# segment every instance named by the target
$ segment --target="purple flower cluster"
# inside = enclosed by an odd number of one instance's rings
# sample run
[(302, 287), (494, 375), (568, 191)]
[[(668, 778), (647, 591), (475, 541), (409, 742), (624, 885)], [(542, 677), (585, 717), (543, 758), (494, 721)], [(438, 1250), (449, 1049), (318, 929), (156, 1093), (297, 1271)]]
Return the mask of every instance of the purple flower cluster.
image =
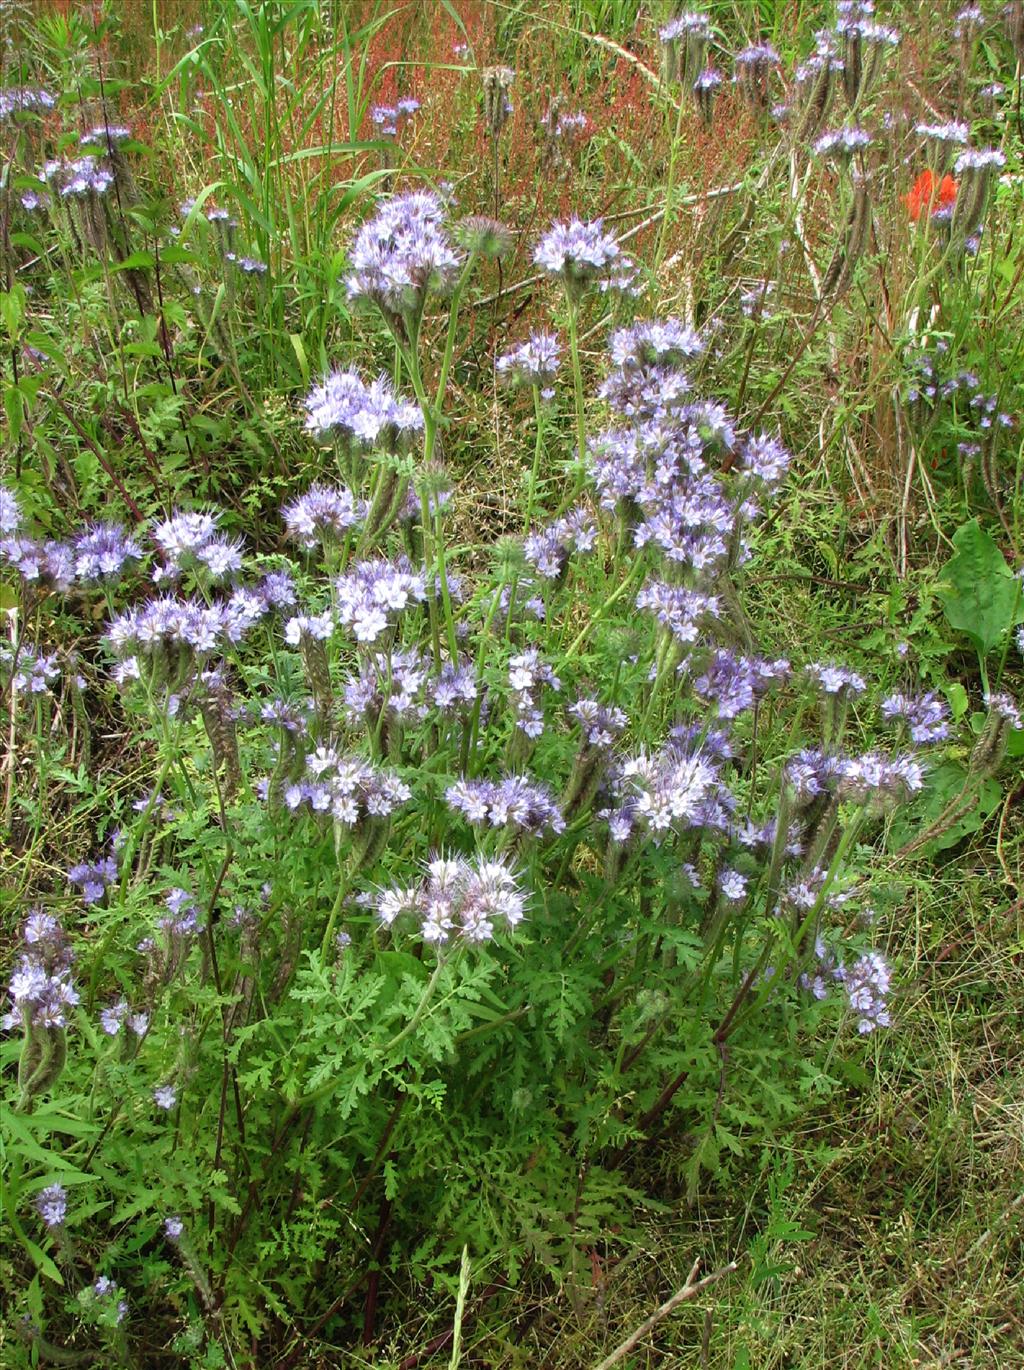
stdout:
[(13, 115), (25, 112), (42, 113), (53, 109), (56, 103), (55, 97), (44, 88), (16, 87), (0, 89), (0, 122), (10, 120)]
[(103, 162), (91, 156), (83, 156), (73, 160), (61, 158), (46, 162), (42, 168), (40, 178), (57, 191), (62, 198), (72, 198), (92, 195), (103, 196), (114, 183), (114, 172)]
[(285, 641), (292, 646), (300, 646), (304, 638), (322, 642), (329, 640), (335, 629), (335, 624), (333, 614), (328, 610), (316, 615), (299, 614), (289, 619), (284, 628)]
[(0, 643), (0, 665), (6, 670), (14, 667), (10, 682), (12, 689), (35, 695), (50, 694), (52, 685), (60, 675), (56, 654), (40, 655), (23, 643), (17, 655), (6, 643)]
[[(590, 445), (591, 468), (602, 506), (630, 520), (635, 546), (651, 545), (679, 568), (670, 580), (675, 586), (680, 572), (709, 577), (728, 557), (743, 561), (749, 553), (740, 529), (760, 512), (751, 497), (753, 477), (769, 490), (778, 485), (790, 458), (776, 438), (755, 434), (741, 443), (727, 412), (719, 404), (691, 401), (682, 363), (701, 349), (699, 339), (683, 325), (670, 319), (665, 325), (643, 324), (612, 336), (612, 352), (616, 365), (600, 393), (628, 423), (604, 430)], [(680, 628), (683, 640), (692, 640), (692, 618), (665, 585), (649, 584), (650, 607)], [(709, 472), (708, 456), (716, 450), (729, 452), (748, 480), (729, 498), (722, 478)]]
[(671, 741), (655, 754), (643, 751), (623, 763), (617, 785), (621, 796), (616, 806), (603, 812), (614, 840), (624, 842), (636, 831), (644, 832), (657, 842), (675, 832), (710, 825), (720, 817), (717, 812), (720, 797), (717, 766), (709, 757)]
[(788, 470), (791, 455), (778, 439), (766, 434), (759, 434), (748, 437), (741, 448), (739, 456), (739, 466), (762, 483), (767, 490), (774, 490), (781, 482)]
[(872, 135), (865, 130), (855, 126), (847, 126), (837, 130), (828, 131), (820, 135), (812, 144), (815, 155), (832, 157), (846, 163), (854, 154), (865, 150), (873, 144)]
[[(976, 373), (969, 370), (961, 370), (953, 374), (945, 374), (949, 350), (947, 341), (940, 339), (931, 353), (923, 352), (911, 358), (909, 364), (911, 378), (907, 393), (908, 403), (921, 406), (927, 413), (934, 410), (940, 401), (953, 401), (956, 405), (956, 416), (963, 423), (978, 428), (978, 438), (991, 438), (997, 431), (1010, 432), (1015, 425), (1013, 416), (1000, 410), (998, 395), (985, 392)], [(981, 449), (976, 445), (964, 442), (959, 444), (960, 455), (976, 455)]]
[(1024, 728), (1021, 712), (1014, 700), (1007, 692), (985, 692), (984, 701), (987, 710), (1005, 722), (1013, 730), (1018, 731)]
[(87, 528), (74, 539), (73, 546), (75, 578), (82, 584), (112, 584), (143, 558), (142, 546), (118, 523), (96, 523)]
[(188, 938), (203, 931), (200, 912), (194, 896), (188, 891), (180, 887), (173, 887), (166, 895), (164, 901), (167, 912), (157, 920), (157, 927), (171, 938)]
[(1002, 169), (1006, 164), (1005, 154), (998, 148), (976, 149), (967, 148), (958, 156), (954, 169), (957, 176), (963, 177), (980, 172), (989, 173), (993, 171)]
[(472, 663), (454, 663), (447, 661), (442, 664), (440, 672), (430, 685), (430, 694), (435, 707), (443, 714), (450, 714), (474, 703), (479, 693), (475, 671)]
[(426, 600), (426, 583), (423, 573), (413, 571), (410, 563), (405, 558), (395, 563), (380, 558), (360, 562), (336, 581), (338, 622), (351, 630), (359, 643), (372, 643), (389, 628), (389, 614), (399, 613), (415, 603)]
[(508, 681), (511, 702), (516, 722), (516, 727), (533, 740), (542, 735), (544, 727), (543, 714), (539, 701), (544, 684), (557, 691), (561, 688), (561, 682), (550, 666), (543, 662), (537, 648), (528, 648), (523, 652), (512, 657), (509, 662)]
[(414, 648), (407, 651), (395, 650), (390, 653), (376, 653), (361, 660), (359, 676), (348, 681), (344, 690), (346, 709), (352, 720), (366, 718), (374, 724), (385, 707), (389, 715), (402, 720), (422, 718), (426, 712), (423, 696), (427, 683), (430, 659)]
[(418, 322), (429, 290), (445, 291), (453, 286), (461, 265), (461, 256), (451, 243), (446, 230), (444, 206), (439, 196), (429, 192), (418, 191), (396, 195), (381, 205), (374, 217), (360, 228), (350, 253), (351, 271), (345, 280), (349, 300), (373, 302), (393, 326), (399, 324), (407, 331)]
[(250, 256), (238, 256), (232, 252), (226, 252), (225, 260), (232, 263), (243, 275), (252, 276), (262, 276), (266, 274), (269, 268), (264, 261)]
[(709, 704), (715, 704), (718, 718), (732, 719), (752, 707), (773, 684), (787, 679), (790, 673), (790, 663), (784, 659), (769, 661), (759, 657), (749, 657), (737, 654), (726, 648), (714, 649), (702, 675), (693, 681), (694, 691)]
[(741, 901), (746, 895), (748, 883), (748, 878), (738, 871), (733, 869), (724, 869), (719, 876), (719, 888), (724, 899), (733, 903)]
[(427, 863), (425, 877), (414, 887), (385, 889), (376, 900), (377, 914), (382, 924), (390, 928), (402, 914), (412, 914), (420, 922), (420, 934), (425, 942), (440, 946), (459, 941), (482, 943), (493, 938), (497, 923), (514, 930), (525, 917), (525, 897), (512, 870), (500, 860), (438, 856)]
[(385, 818), (411, 797), (411, 789), (393, 772), (376, 768), (358, 756), (340, 753), (332, 747), (320, 746), (306, 760), (306, 778), (287, 787), (284, 795), (286, 807), (293, 812), (303, 810), (329, 815), (338, 823), (352, 828), (367, 818)]
[(213, 513), (177, 511), (172, 517), (154, 524), (151, 534), (163, 557), (163, 565), (154, 571), (153, 579), (158, 584), (168, 581), (174, 583), (184, 572), (192, 572), (204, 580), (221, 581), (239, 572), (242, 565), (241, 542), (227, 538), (217, 529), (218, 515)]
[(723, 75), (716, 68), (709, 66), (703, 69), (695, 79), (693, 88), (697, 95), (713, 95), (722, 86), (724, 79)]
[(71, 867), (67, 873), (67, 880), (71, 884), (79, 887), (83, 901), (87, 906), (100, 902), (105, 896), (108, 888), (117, 883), (118, 871), (116, 856), (107, 856), (94, 863), (79, 863)]
[(614, 289), (630, 292), (635, 289), (636, 266), (632, 259), (623, 252), (614, 236), (605, 232), (601, 219), (590, 222), (573, 219), (568, 222), (555, 222), (535, 247), (533, 261), (543, 270), (561, 278), (571, 300), (577, 301), (588, 286), (595, 283), (601, 290)]
[(118, 680), (137, 678), (143, 665), (162, 672), (180, 684), (183, 670), (191, 665), (195, 657), (207, 656), (228, 642), (239, 642), (252, 623), (252, 612), (263, 605), (262, 597), (250, 604), (248, 591), (225, 603), (207, 604), (195, 599), (180, 600), (170, 596), (162, 596), (115, 616), (109, 623), (106, 639), (121, 668), (114, 674)]
[(499, 376), (514, 383), (540, 387), (545, 398), (554, 393), (548, 388), (557, 373), (560, 349), (557, 337), (553, 334), (545, 331), (536, 331), (524, 342), (496, 359), (495, 368)]
[(643, 321), (613, 332), (609, 341), (609, 354), (615, 367), (637, 370), (660, 366), (677, 368), (704, 351), (704, 345), (699, 335), (680, 320), (670, 318), (662, 321)]
[(288, 535), (308, 551), (340, 542), (345, 533), (366, 518), (365, 501), (357, 500), (346, 487), (335, 488), (316, 483), (306, 492), (284, 506), (282, 512)]
[(17, 532), (23, 521), (22, 513), (16, 495), (6, 487), (0, 485), (0, 534), (7, 534)]
[(498, 782), (481, 779), (461, 779), (447, 789), (445, 797), (449, 807), (460, 813), (472, 824), (514, 828), (533, 836), (549, 833), (556, 835), (564, 830), (565, 822), (556, 800), (546, 785), (531, 781), (522, 775), (508, 775)]
[(55, 1183), (41, 1189), (34, 1198), (34, 1205), (45, 1226), (50, 1229), (64, 1227), (67, 1211), (67, 1192), (61, 1184)]
[(985, 20), (984, 12), (981, 6), (976, 4), (966, 6), (955, 14), (952, 35), (957, 40), (973, 37), (984, 24)]
[(858, 1019), (858, 1031), (864, 1035), (869, 1034), (877, 1028), (891, 1026), (891, 1018), (887, 1000), (891, 985), (891, 971), (879, 953), (871, 951), (859, 957), (855, 963), (845, 971), (843, 977), (850, 1008)]
[(29, 913), (23, 927), (22, 936), (26, 949), (21, 955), (8, 985), (13, 1007), (0, 1020), (0, 1026), (10, 1030), (26, 1020), (36, 1027), (53, 1029), (66, 1027), (68, 1009), (79, 1003), (79, 996), (71, 979), (71, 967), (74, 957), (64, 932), (56, 917), (36, 908)]
[(916, 125), (916, 134), (933, 143), (964, 146), (968, 143), (970, 132), (969, 125), (963, 122), (955, 121), (950, 121), (945, 123), (931, 123), (923, 122)]
[(652, 578), (639, 591), (636, 598), (636, 607), (652, 612), (658, 621), (668, 628), (678, 642), (690, 645), (697, 641), (708, 621), (717, 618), (720, 610), (719, 598), (683, 586)]
[(116, 146), (131, 139), (132, 135), (131, 130), (128, 126), (122, 125), (100, 124), (82, 134), (79, 141), (81, 146), (88, 146), (93, 145), (102, 147)]
[(686, 38), (695, 33), (708, 40), (712, 37), (711, 26), (706, 14), (696, 11), (687, 11), (679, 14), (659, 29), (658, 37), (662, 43), (672, 43)]
[(775, 48), (770, 43), (761, 43), (748, 46), (735, 54), (734, 62), (737, 68), (764, 71), (776, 68), (781, 64), (781, 59)]
[(592, 515), (585, 507), (580, 506), (539, 532), (530, 534), (524, 541), (524, 551), (526, 559), (543, 579), (556, 580), (565, 569), (569, 557), (573, 551), (584, 553), (592, 550), (597, 536), (597, 527)]
[(74, 553), (67, 544), (55, 541), (40, 542), (19, 533), (0, 538), (0, 564), (7, 563), (28, 584), (65, 592), (72, 586), (75, 576)]
[(378, 105), (371, 108), (370, 121), (383, 137), (390, 138), (396, 137), (401, 123), (416, 113), (420, 107), (420, 102), (413, 97), (400, 98), (394, 105)]
[(588, 125), (588, 119), (586, 114), (582, 112), (564, 112), (553, 105), (540, 120), (540, 125), (551, 138), (558, 140), (584, 132)]
[(839, 760), (817, 749), (803, 749), (788, 760), (784, 768), (784, 776), (796, 804), (802, 808), (822, 794), (830, 790), (839, 772)]
[(889, 696), (882, 702), (881, 713), (885, 720), (900, 719), (905, 722), (911, 740), (916, 746), (946, 740), (950, 734), (948, 721), (949, 711), (947, 705), (932, 691), (920, 696), (908, 696), (898, 692)]
[(104, 1306), (100, 1311), (104, 1320), (108, 1319), (115, 1325), (120, 1325), (128, 1311), (128, 1305), (122, 1296), (123, 1292), (118, 1284), (105, 1276), (100, 1276), (90, 1288), (90, 1292), (96, 1302)]
[(870, 751), (859, 756), (846, 758), (839, 763), (839, 792), (841, 796), (858, 803), (867, 803), (884, 807), (905, 802), (921, 791), (923, 784), (924, 773), (921, 764), (911, 755), (886, 756), (878, 751)]
[(817, 662), (808, 664), (806, 671), (825, 695), (838, 697), (844, 699), (864, 693), (866, 686), (864, 679), (858, 674), (844, 667), (833, 664)]
[(586, 746), (605, 750), (609, 749), (623, 732), (628, 722), (628, 717), (622, 709), (612, 706), (603, 706), (595, 699), (582, 699), (569, 706), (567, 712), (580, 726), (583, 739)]
[(376, 447), (391, 451), (408, 446), (423, 429), (423, 415), (418, 405), (397, 398), (392, 382), (384, 375), (367, 385), (354, 370), (336, 370), (326, 377), (323, 383), (313, 388), (304, 401), (306, 413), (305, 429), (317, 437), (341, 440), (353, 446), (365, 448)]
[(126, 999), (121, 999), (100, 1011), (100, 1025), (105, 1034), (112, 1037), (117, 1036), (125, 1024), (134, 1035), (141, 1037), (145, 1035), (149, 1027), (149, 1015), (143, 1012), (131, 1013)]
[(815, 967), (813, 972), (803, 972), (800, 977), (800, 986), (810, 991), (814, 998), (820, 1001), (828, 998), (829, 984), (834, 981), (843, 982), (846, 973), (842, 963), (837, 961), (827, 946), (820, 934), (815, 940)]

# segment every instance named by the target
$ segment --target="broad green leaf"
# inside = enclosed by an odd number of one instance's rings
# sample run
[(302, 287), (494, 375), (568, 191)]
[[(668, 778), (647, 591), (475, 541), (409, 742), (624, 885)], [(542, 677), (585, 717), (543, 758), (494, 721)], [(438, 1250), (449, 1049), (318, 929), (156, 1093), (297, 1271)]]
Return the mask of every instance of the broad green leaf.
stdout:
[(991, 536), (983, 531), (976, 517), (961, 527), (954, 536), (955, 554), (942, 570), (942, 581), (937, 592), (949, 624), (967, 636), (983, 656), (993, 649), (1012, 626), (1024, 620), (1024, 600), (1020, 585)]
[(946, 697), (954, 720), (958, 722), (964, 715), (968, 707), (968, 696), (964, 687), (958, 683), (952, 683), (945, 690)]

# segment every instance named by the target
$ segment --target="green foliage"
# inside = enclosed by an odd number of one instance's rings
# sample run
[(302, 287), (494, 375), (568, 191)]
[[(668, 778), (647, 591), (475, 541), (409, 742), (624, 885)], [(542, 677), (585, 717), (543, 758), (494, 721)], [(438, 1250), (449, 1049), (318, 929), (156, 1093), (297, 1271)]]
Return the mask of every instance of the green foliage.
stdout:
[(985, 656), (999, 645), (1015, 625), (1024, 621), (1024, 598), (1020, 578), (1014, 575), (993, 538), (982, 529), (976, 517), (958, 529), (953, 538), (956, 553), (944, 566), (938, 593), (950, 625), (970, 638), (981, 656)]

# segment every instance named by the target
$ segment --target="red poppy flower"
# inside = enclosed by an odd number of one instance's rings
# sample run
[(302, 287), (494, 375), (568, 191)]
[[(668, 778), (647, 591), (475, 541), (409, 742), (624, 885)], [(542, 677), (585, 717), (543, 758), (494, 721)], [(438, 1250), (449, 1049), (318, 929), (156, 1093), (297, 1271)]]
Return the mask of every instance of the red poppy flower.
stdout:
[(902, 198), (907, 207), (911, 219), (917, 223), (924, 212), (933, 213), (937, 210), (951, 207), (957, 199), (958, 184), (950, 174), (944, 175), (936, 186), (935, 174), (927, 168), (918, 175), (910, 192)]

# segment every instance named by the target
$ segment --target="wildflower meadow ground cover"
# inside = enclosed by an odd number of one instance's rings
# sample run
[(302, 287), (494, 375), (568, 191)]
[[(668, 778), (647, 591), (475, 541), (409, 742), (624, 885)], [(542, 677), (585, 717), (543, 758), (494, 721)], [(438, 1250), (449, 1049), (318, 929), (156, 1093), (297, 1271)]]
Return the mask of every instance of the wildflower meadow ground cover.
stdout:
[(3, 1363), (211, 1367), (1024, 1365), (1019, 1284), (1024, 1111), (1021, 861), (1024, 850), (1024, 245), (1024, 7), (711, 0), (701, 8), (635, 0), (451, 1), (391, 7), (368, 0), (186, 0), (173, 4), (7, 2), (0, 10), (0, 367), (4, 421), (0, 518), (3, 1063)]

